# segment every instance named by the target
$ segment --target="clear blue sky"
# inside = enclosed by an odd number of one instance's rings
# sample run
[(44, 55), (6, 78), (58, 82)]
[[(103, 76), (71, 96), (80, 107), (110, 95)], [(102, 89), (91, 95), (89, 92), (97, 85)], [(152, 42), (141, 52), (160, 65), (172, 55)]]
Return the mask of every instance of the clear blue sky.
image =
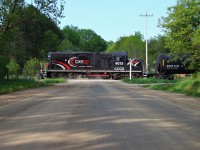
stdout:
[(141, 17), (140, 14), (143, 15), (147, 14), (153, 14), (153, 17), (148, 17), (148, 38), (156, 36), (159, 34), (163, 34), (161, 29), (157, 27), (158, 25), (158, 19), (163, 16), (167, 16), (167, 8), (176, 4), (176, 0), (65, 0), (65, 8), (64, 13), (65, 17), (61, 21), (60, 27), (62, 28), (67, 25), (71, 25), (76, 26), (81, 29), (91, 29), (94, 31), (104, 39), (108, 41), (112, 40), (115, 41), (120, 37), (126, 35), (124, 36), (133, 35), (136, 31), (140, 31), (146, 38), (146, 21), (145, 17)]

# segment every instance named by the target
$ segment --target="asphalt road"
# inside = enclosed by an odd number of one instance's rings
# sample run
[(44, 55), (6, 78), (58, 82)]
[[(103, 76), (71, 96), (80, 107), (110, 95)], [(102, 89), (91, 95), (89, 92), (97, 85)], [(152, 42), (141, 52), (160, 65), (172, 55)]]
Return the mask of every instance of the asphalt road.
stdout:
[(0, 96), (0, 101), (10, 101), (0, 106), (0, 149), (5, 150), (48, 150), (138, 150), (200, 150), (200, 100), (188, 97), (178, 94), (173, 94), (149, 90), (137, 85), (127, 85), (119, 81), (103, 80), (71, 80), (67, 83), (57, 85), (57, 86), (19, 92), (9, 95)]

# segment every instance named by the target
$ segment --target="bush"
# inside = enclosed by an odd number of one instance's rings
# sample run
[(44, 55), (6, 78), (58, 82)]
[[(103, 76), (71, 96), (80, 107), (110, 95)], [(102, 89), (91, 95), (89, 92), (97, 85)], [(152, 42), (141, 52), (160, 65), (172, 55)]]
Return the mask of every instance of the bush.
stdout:
[(6, 67), (7, 67), (9, 75), (14, 75), (15, 77), (19, 75), (19, 72), (20, 68), (19, 64), (17, 64), (15, 60), (11, 59), (9, 63), (8, 63)]
[(200, 72), (199, 72), (192, 74), (191, 77), (193, 79), (200, 78)]
[(30, 79), (34, 79), (33, 78), (38, 72), (40, 67), (40, 63), (38, 59), (34, 58), (32, 58), (28, 60), (25, 65), (23, 71), (26, 76), (30, 76)]

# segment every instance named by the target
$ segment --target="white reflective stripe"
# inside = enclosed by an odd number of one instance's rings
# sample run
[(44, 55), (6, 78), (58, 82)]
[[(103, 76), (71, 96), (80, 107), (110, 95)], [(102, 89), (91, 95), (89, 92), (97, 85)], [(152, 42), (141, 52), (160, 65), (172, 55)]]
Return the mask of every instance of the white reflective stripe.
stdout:
[(59, 66), (64, 70), (65, 70), (65, 67), (63, 65), (54, 63), (52, 64)]
[(141, 62), (138, 62), (133, 65), (136, 66)]

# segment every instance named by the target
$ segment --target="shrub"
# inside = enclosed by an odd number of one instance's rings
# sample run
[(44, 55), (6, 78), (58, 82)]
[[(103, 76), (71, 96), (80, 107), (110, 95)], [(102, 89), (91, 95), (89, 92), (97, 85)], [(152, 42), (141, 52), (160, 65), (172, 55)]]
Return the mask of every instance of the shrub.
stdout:
[(24, 67), (23, 71), (26, 76), (30, 76), (30, 79), (34, 79), (33, 78), (38, 72), (40, 67), (40, 63), (38, 59), (34, 58), (30, 58), (26, 63)]
[(17, 64), (15, 60), (11, 59), (9, 63), (8, 63), (6, 67), (7, 67), (9, 75), (14, 75), (15, 77), (19, 75), (19, 72), (20, 68), (19, 64)]

